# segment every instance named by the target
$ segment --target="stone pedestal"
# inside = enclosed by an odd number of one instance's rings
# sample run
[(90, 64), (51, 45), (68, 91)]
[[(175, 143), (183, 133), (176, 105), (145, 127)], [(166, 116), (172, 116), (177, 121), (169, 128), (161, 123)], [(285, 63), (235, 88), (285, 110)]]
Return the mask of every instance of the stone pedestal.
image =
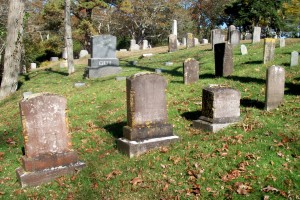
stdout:
[(231, 124), (240, 121), (240, 96), (241, 98), (240, 92), (231, 88), (217, 85), (213, 85), (203, 89), (202, 104), (202, 116), (197, 120), (193, 120), (193, 128), (200, 129), (212, 132), (216, 132), (223, 128), (227, 127)]

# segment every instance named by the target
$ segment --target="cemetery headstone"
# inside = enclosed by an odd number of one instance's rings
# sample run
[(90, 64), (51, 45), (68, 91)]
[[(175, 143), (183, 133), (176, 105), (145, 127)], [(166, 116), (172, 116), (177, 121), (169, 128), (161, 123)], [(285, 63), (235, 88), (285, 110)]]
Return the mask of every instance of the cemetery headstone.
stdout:
[(120, 81), (126, 80), (127, 77), (125, 76), (117, 76), (115, 79), (115, 80)]
[(187, 41), (185, 37), (183, 37), (182, 40), (182, 45), (185, 46), (186, 46)]
[(37, 67), (36, 63), (31, 63), (30, 65), (30, 69), (33, 70), (37, 68)]
[(143, 54), (142, 57), (148, 58), (153, 56), (153, 54), (151, 53), (145, 53), (147, 54)]
[(201, 117), (197, 120), (193, 120), (193, 127), (197, 129), (201, 129), (215, 133), (221, 129), (226, 127), (233, 123), (240, 121), (240, 100), (241, 96), (240, 92), (232, 88), (224, 86), (218, 85), (211, 85), (203, 89), (202, 96), (202, 108)]
[(184, 78), (184, 84), (191, 84), (198, 81), (199, 79), (199, 62), (196, 60), (192, 58), (189, 58), (185, 60), (183, 64), (183, 71), (184, 75), (183, 80)]
[(142, 47), (143, 51), (144, 50), (149, 48), (148, 41), (149, 40), (143, 40)]
[(186, 38), (187, 38), (186, 47), (186, 48), (190, 48), (193, 47), (194, 44), (193, 39), (194, 37), (192, 33), (187, 33)]
[(244, 55), (248, 54), (247, 47), (243, 44), (240, 46), (241, 54)]
[(234, 46), (236, 46), (240, 44), (240, 32), (237, 30), (233, 30), (232, 32), (231, 30), (230, 37), (230, 44)]
[(137, 43), (136, 45), (136, 40), (134, 39), (133, 38), (130, 42), (130, 46), (129, 50), (132, 51), (136, 51), (140, 50), (140, 47)]
[(202, 43), (204, 44), (208, 44), (208, 40), (206, 39), (202, 39)]
[(173, 62), (167, 61), (169, 62), (165, 62), (165, 66), (172, 66), (173, 64)]
[(279, 43), (280, 47), (281, 48), (285, 47), (285, 39), (284, 38), (280, 38), (279, 42), (280, 44)]
[(59, 58), (57, 57), (50, 57), (50, 61), (53, 62), (55, 62), (59, 60)]
[(92, 54), (90, 59), (88, 59), (88, 65), (87, 72), (88, 78), (96, 78), (103, 77), (116, 74), (121, 72), (121, 67), (119, 67), (119, 60), (116, 56), (116, 37), (111, 35), (96, 35), (98, 36), (94, 36), (91, 38), (92, 50)]
[(222, 77), (225, 76), (230, 76), (233, 72), (233, 49), (231, 44), (223, 43), (218, 43), (220, 44), (215, 44), (214, 59), (215, 57), (215, 75), (218, 76)]
[(155, 69), (155, 73), (159, 73), (158, 74), (162, 73), (162, 69)]
[(229, 42), (231, 43), (230, 38), (231, 40), (231, 32), (237, 29), (236, 28), (234, 25), (230, 25), (228, 28), (227, 37)]
[(272, 38), (265, 38), (264, 43), (264, 59), (263, 63), (266, 64), (266, 63), (274, 60), (275, 52), (275, 45), (276, 40)]
[(72, 149), (72, 145), (70, 135), (68, 131), (67, 117), (66, 98), (57, 95), (45, 93), (39, 93), (28, 96), (20, 102), (20, 108), (23, 130), (25, 154), (21, 159), (23, 166), (16, 169), (18, 179), (22, 187), (31, 186), (37, 186), (65, 174), (73, 173), (79, 169), (83, 168), (86, 165), (78, 160), (78, 156), (76, 151)]
[(177, 36), (177, 20), (173, 20), (172, 29), (172, 34)]
[(252, 40), (253, 39), (253, 35), (250, 33), (246, 33), (245, 36), (245, 40)]
[(291, 54), (291, 58), (290, 67), (297, 66), (298, 66), (299, 62), (299, 53), (297, 51), (293, 51)]
[(265, 110), (269, 111), (276, 108), (283, 102), (284, 98), (285, 78), (285, 71), (283, 67), (273, 65), (267, 69), (266, 89), (265, 100)]
[(87, 85), (83, 82), (76, 82), (78, 83), (74, 83), (74, 87), (78, 88), (83, 87), (85, 87)]
[(169, 43), (168, 48), (170, 49), (167, 51), (171, 52), (174, 52), (178, 50), (177, 43), (177, 35), (171, 34), (170, 34), (168, 39)]
[(173, 129), (172, 125), (168, 123), (167, 109), (167, 105), (165, 92), (167, 83), (164, 77), (155, 73), (138, 73), (126, 79), (127, 107), (127, 117), (128, 125), (123, 128), (123, 138), (119, 138), (117, 141), (117, 145), (119, 150), (130, 157), (137, 156), (157, 147), (168, 145), (172, 142), (176, 142), (179, 138), (173, 134)]
[(199, 39), (198, 38), (194, 38), (193, 42), (194, 44), (192, 45), (197, 46), (199, 45)]
[(88, 52), (87, 50), (81, 50), (79, 54), (79, 58), (82, 58), (90, 54)]
[(65, 47), (63, 48), (62, 57), (63, 59), (67, 59), (67, 48)]
[(223, 43), (224, 41), (224, 35), (222, 35), (221, 29), (213, 29), (211, 32), (211, 38), (212, 48), (214, 51), (215, 44)]
[(252, 44), (253, 43), (259, 43), (260, 42), (261, 34), (261, 27), (254, 27), (253, 34)]

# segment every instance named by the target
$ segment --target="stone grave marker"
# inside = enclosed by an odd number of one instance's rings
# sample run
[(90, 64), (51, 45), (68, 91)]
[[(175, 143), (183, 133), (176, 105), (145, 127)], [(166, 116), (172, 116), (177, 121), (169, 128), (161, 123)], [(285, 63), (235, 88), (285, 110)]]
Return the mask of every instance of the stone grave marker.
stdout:
[(285, 39), (284, 38), (280, 38), (279, 43), (280, 48), (286, 47), (285, 46)]
[(261, 34), (261, 27), (254, 27), (253, 34), (252, 44), (253, 43), (259, 43), (260, 42)]
[(244, 55), (248, 54), (247, 47), (243, 44), (240, 46), (241, 54)]
[(175, 63), (169, 61), (167, 62), (165, 62), (165, 66), (171, 66)]
[(236, 46), (240, 44), (240, 32), (237, 30), (233, 30), (232, 32), (231, 30), (230, 37), (230, 44), (234, 46)]
[(81, 50), (79, 54), (79, 58), (82, 58), (89, 55), (88, 51), (86, 50)]
[(193, 47), (194, 44), (193, 39), (194, 37), (192, 33), (187, 33), (186, 38), (187, 38), (186, 47), (186, 48), (190, 48)]
[(76, 151), (72, 149), (71, 137), (68, 131), (66, 100), (64, 97), (52, 94), (44, 93), (39, 93), (28, 96), (20, 102), (20, 110), (23, 129), (23, 133), (25, 150), (25, 155), (21, 157), (22, 165), (23, 166), (16, 169), (18, 179), (22, 187), (31, 186), (37, 186), (65, 174), (72, 173), (82, 168), (86, 165), (78, 160), (78, 156)]
[(276, 108), (281, 104), (283, 103), (284, 98), (285, 78), (285, 71), (283, 67), (273, 65), (267, 69), (266, 87), (265, 94), (265, 110), (269, 111)]
[(224, 76), (230, 76), (233, 72), (233, 49), (231, 44), (223, 43), (218, 43), (220, 44), (215, 44), (214, 59), (215, 57), (215, 75), (223, 77)]
[(245, 36), (245, 40), (253, 40), (253, 35), (250, 33), (246, 33)]
[(132, 51), (136, 51), (140, 50), (140, 47), (137, 43), (136, 45), (136, 40), (135, 39), (131, 39), (130, 43), (130, 47), (129, 50)]
[(57, 57), (50, 57), (50, 61), (53, 62), (55, 62), (59, 60), (59, 58)]
[(198, 38), (194, 38), (193, 43), (194, 46), (196, 46), (200, 45), (199, 40)]
[(148, 40), (143, 40), (142, 46), (142, 50), (148, 49), (149, 47)]
[(266, 63), (274, 60), (275, 52), (275, 48), (276, 40), (272, 38), (265, 38), (264, 43), (264, 59), (263, 63), (266, 64)]
[(182, 40), (182, 45), (185, 46), (186, 46), (187, 41), (185, 37), (183, 37)]
[(228, 40), (231, 44), (231, 39), (230, 41), (231, 37), (231, 32), (237, 29), (236, 28), (234, 25), (230, 25), (228, 28), (227, 37)]
[(92, 54), (90, 59), (88, 59), (88, 65), (87, 72), (88, 78), (96, 78), (103, 77), (120, 73), (121, 71), (121, 67), (119, 67), (119, 60), (116, 56), (116, 37), (111, 35), (96, 35), (98, 36), (94, 36), (91, 38), (92, 50)]
[(199, 79), (199, 62), (196, 60), (192, 58), (189, 58), (185, 60), (183, 64), (183, 71), (184, 75), (183, 80), (184, 78), (184, 84), (191, 84), (198, 81)]
[(215, 44), (223, 43), (224, 41), (224, 35), (222, 35), (221, 29), (213, 29), (211, 32), (211, 36), (212, 50), (214, 50)]
[(178, 50), (177, 43), (177, 35), (171, 34), (170, 33), (168, 40), (169, 41), (168, 48), (169, 48), (168, 51), (170, 52), (174, 52)]
[(35, 63), (31, 63), (30, 65), (30, 69), (33, 70), (37, 68), (37, 64)]
[(204, 44), (208, 44), (208, 40), (206, 39), (202, 39), (202, 43)]
[(299, 53), (297, 51), (293, 51), (291, 54), (291, 58), (290, 67), (297, 66), (298, 66), (299, 62)]
[(179, 137), (174, 135), (172, 125), (168, 123), (167, 109), (167, 105), (165, 92), (167, 83), (164, 77), (155, 73), (138, 73), (126, 79), (127, 103), (127, 117), (128, 125), (123, 128), (123, 138), (119, 138), (117, 141), (117, 145), (119, 150), (130, 157), (137, 156), (157, 147), (168, 145), (172, 142), (178, 141)]
[(212, 132), (216, 132), (223, 128), (227, 127), (231, 124), (240, 121), (240, 100), (241, 96), (240, 92), (232, 88), (226, 86), (216, 85), (211, 85), (203, 89), (202, 94), (202, 110), (201, 117), (197, 120), (193, 120), (193, 128), (200, 129)]

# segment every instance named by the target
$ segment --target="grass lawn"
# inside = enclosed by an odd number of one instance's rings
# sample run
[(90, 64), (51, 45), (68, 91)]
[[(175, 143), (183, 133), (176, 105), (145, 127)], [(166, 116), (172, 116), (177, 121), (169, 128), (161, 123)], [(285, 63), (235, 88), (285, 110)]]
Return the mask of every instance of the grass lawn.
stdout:
[[(125, 52), (120, 58), (120, 64), (124, 71), (117, 76), (128, 76), (143, 71), (153, 71), (157, 68), (163, 69), (162, 75), (168, 80), (167, 97), (169, 123), (173, 124), (176, 135), (180, 136), (180, 141), (166, 148), (157, 149), (138, 157), (130, 159), (117, 151), (115, 139), (122, 136), (122, 127), (126, 125), (126, 81), (116, 81), (114, 76), (91, 80), (82, 78), (86, 64), (76, 64), (76, 73), (67, 77), (67, 69), (61, 69), (58, 64), (44, 67), (20, 76), (19, 91), (0, 102), (0, 199), (152, 199), (268, 199), (300, 199), (300, 144), (299, 140), (300, 118), (300, 66), (289, 68), (290, 54), (293, 50), (300, 51), (300, 39), (287, 39), (285, 48), (279, 48), (278, 39), (274, 62), (263, 65), (263, 42), (257, 44), (245, 43), (248, 49), (248, 55), (241, 56), (239, 47), (234, 48), (234, 73), (228, 78), (214, 78), (214, 56), (208, 45), (187, 49), (182, 49), (173, 53), (156, 53), (152, 58), (140, 58), (141, 53), (130, 54)], [(21, 189), (17, 181), (15, 169), (21, 165), (20, 159), (22, 155), (23, 139), (18, 103), (25, 91), (54, 93), (66, 96), (68, 103), (69, 130), (72, 134), (73, 148), (78, 151), (81, 160), (88, 166), (78, 173), (61, 177), (47, 184), (34, 188)], [(239, 90), (242, 96), (241, 103), (241, 121), (215, 134), (193, 129), (191, 125), (193, 120), (197, 119), (201, 110), (202, 88), (210, 84), (224, 84)], [(266, 68), (274, 64), (285, 67), (286, 73), (285, 96), (284, 104), (276, 109), (268, 112), (264, 110)], [(191, 85), (184, 85), (182, 63), (188, 57), (197, 59), (200, 63), (200, 81)], [(76, 88), (72, 85), (76, 82), (86, 82), (86, 87)], [(173, 66), (164, 66), (167, 61), (174, 62)], [(138, 64), (134, 66), (129, 62), (137, 60)]]

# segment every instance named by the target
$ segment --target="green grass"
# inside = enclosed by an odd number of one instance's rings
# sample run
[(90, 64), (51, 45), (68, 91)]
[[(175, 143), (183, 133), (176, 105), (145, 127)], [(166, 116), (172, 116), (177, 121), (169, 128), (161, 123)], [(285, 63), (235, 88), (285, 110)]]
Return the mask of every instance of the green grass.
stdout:
[[(118, 76), (128, 76), (141, 71), (152, 71), (156, 68), (163, 68), (163, 76), (168, 80), (167, 94), (169, 122), (174, 125), (174, 130), (181, 140), (165, 149), (154, 150), (139, 157), (130, 159), (116, 151), (115, 138), (122, 136), (122, 128), (126, 123), (126, 88), (125, 81), (117, 81), (112, 77), (90, 80), (82, 78), (85, 66), (76, 66), (76, 73), (66, 77), (67, 70), (56, 66), (31, 72), (20, 77), (20, 89), (14, 94), (0, 103), (0, 198), (7, 199), (177, 199), (262, 199), (267, 195), (271, 199), (300, 198), (300, 145), (299, 141), (300, 117), (300, 66), (289, 68), (290, 52), (300, 49), (300, 40), (288, 40), (286, 48), (276, 48), (275, 61), (266, 65), (262, 64), (263, 56), (262, 43), (253, 45), (246, 42), (249, 55), (241, 56), (238, 47), (234, 49), (234, 72), (230, 78), (214, 78), (214, 64), (212, 51), (199, 47), (181, 50), (173, 53), (159, 53), (148, 59), (135, 57), (121, 59), (122, 73)], [(18, 103), (24, 91), (39, 92), (50, 92), (65, 96), (68, 101), (69, 127), (72, 134), (73, 148), (79, 152), (80, 158), (88, 166), (77, 174), (62, 177), (36, 188), (21, 189), (16, 178), (15, 169), (21, 165), (20, 161), (23, 143)], [(192, 129), (192, 120), (197, 118), (201, 107), (202, 88), (210, 84), (226, 84), (241, 91), (241, 122), (214, 134)], [(266, 68), (274, 64), (284, 66), (286, 71), (285, 102), (279, 108), (269, 112), (263, 110)], [(182, 62), (189, 57), (197, 59), (200, 63), (200, 81), (191, 85), (183, 85)], [(245, 195), (237, 194), (235, 184), (238, 182), (250, 186), (251, 190)], [(83, 88), (74, 88), (73, 83), (83, 81), (88, 85)], [(277, 188), (278, 192), (262, 192), (267, 185)], [(143, 181), (134, 186), (130, 180), (138, 176)], [(226, 180), (226, 174), (234, 175), (234, 169), (240, 172), (232, 179)], [(137, 59), (138, 65), (133, 67), (129, 62)], [(164, 66), (166, 61), (173, 61), (173, 66)]]

